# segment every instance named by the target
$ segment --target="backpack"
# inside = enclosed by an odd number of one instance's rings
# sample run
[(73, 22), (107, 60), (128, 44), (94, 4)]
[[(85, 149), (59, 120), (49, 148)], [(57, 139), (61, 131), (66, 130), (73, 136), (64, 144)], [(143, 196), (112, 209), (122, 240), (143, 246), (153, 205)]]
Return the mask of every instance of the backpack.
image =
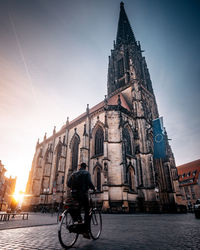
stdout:
[(81, 182), (81, 175), (79, 171), (78, 171), (74, 173), (73, 173), (71, 177), (71, 189), (74, 190), (80, 190), (81, 188), (81, 184), (80, 186)]

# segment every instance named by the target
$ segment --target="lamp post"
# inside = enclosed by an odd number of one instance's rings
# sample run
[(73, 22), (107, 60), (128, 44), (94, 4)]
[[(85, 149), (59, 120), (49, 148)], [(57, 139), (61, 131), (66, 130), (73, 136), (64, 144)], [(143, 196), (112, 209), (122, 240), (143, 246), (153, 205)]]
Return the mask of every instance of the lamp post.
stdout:
[[(44, 188), (44, 190), (43, 191), (45, 196), (44, 201), (44, 207), (46, 208), (46, 204), (48, 204), (48, 198), (49, 188)], [(45, 209), (45, 210), (46, 210), (47, 209)]]
[(62, 193), (61, 204), (61, 208), (63, 205), (64, 196), (63, 198), (64, 195), (64, 176), (62, 176)]
[(159, 188), (158, 187), (154, 187), (156, 188), (154, 189), (156, 194), (156, 198), (158, 201), (159, 197)]

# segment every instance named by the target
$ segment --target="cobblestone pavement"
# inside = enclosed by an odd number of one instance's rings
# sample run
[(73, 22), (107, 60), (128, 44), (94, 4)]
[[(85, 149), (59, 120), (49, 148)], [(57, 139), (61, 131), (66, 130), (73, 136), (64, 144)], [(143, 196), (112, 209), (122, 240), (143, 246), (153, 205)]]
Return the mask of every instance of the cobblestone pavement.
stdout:
[[(84, 239), (80, 235), (78, 241), (73, 249), (94, 250), (113, 250), (146, 249), (151, 250), (164, 249), (182, 249), (180, 250), (189, 249), (200, 249), (200, 220), (196, 219), (195, 218), (194, 214), (163, 214), (159, 215), (145, 214), (115, 215), (105, 214), (103, 216), (103, 230), (100, 238), (96, 241)], [(47, 226), (43, 226), (26, 228), (10, 229), (0, 231), (0, 249), (62, 249), (60, 246), (57, 235), (57, 229), (58, 225), (49, 225)]]
[(10, 220), (8, 221), (0, 221), (0, 230), (8, 229), (13, 228), (29, 227), (34, 226), (45, 225), (56, 224), (57, 222), (57, 215), (56, 213), (52, 215), (48, 213), (29, 213), (29, 215), (28, 220), (24, 220), (22, 219), (22, 215), (18, 215), (14, 217), (16, 218), (10, 218)]

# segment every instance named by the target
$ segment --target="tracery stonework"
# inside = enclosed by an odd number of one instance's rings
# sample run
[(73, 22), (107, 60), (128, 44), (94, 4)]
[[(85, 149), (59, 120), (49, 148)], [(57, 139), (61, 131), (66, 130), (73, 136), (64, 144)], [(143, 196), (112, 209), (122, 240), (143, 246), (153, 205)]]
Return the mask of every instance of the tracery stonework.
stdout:
[[(164, 169), (158, 169), (153, 159), (153, 137), (152, 120), (159, 117), (157, 106), (148, 69), (145, 58), (142, 54), (140, 43), (136, 41), (135, 37), (124, 9), (124, 4), (121, 2), (117, 35), (116, 42), (109, 58), (107, 89), (108, 94), (104, 100), (92, 108), (87, 107), (86, 112), (77, 118), (71, 121), (67, 120), (66, 125), (62, 127), (60, 131), (56, 132), (54, 127), (53, 135), (48, 138), (45, 137), (43, 142), (37, 144), (27, 187), (27, 192), (33, 195), (29, 200), (29, 205), (38, 206), (44, 203), (44, 190), (50, 190), (45, 194), (49, 198), (45, 200), (49, 206), (59, 203), (66, 199), (68, 192), (66, 184), (71, 173), (76, 170), (81, 162), (86, 162), (92, 177), (93, 182), (96, 186), (98, 191), (98, 201), (103, 210), (124, 211), (153, 211), (162, 209), (164, 204), (169, 207), (175, 205), (176, 178), (172, 179), (171, 172), (176, 169), (173, 154), (168, 143), (167, 146), (167, 160), (164, 165)], [(160, 184), (160, 192), (158, 195), (156, 189)]]

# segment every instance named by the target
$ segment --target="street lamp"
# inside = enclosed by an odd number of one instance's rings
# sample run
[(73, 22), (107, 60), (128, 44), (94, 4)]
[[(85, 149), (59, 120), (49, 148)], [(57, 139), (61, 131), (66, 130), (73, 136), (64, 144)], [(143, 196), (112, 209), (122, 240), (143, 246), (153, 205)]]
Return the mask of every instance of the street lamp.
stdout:
[(157, 187), (155, 187), (156, 198), (158, 201), (159, 197), (159, 188)]
[(48, 198), (49, 188), (45, 188), (44, 187), (43, 192), (45, 196), (44, 203), (44, 207), (47, 203), (48, 205)]

